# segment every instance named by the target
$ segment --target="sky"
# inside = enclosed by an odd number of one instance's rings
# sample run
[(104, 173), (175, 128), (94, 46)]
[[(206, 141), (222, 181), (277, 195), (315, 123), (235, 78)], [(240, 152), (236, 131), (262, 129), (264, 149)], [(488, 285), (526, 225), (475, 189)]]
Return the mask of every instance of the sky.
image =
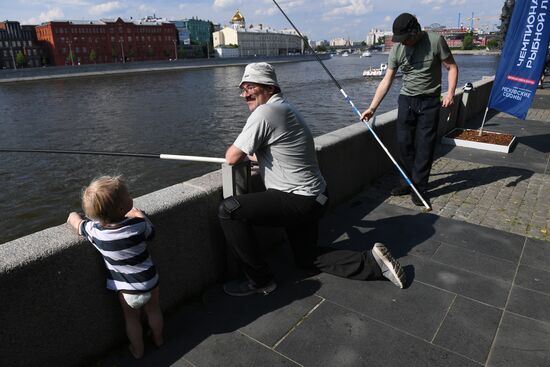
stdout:
[[(390, 30), (394, 18), (402, 12), (409, 12), (415, 14), (423, 26), (436, 23), (450, 27), (456, 27), (460, 18), (464, 26), (469, 27), (474, 12), (474, 26), (487, 30), (494, 30), (500, 23), (499, 17), (505, 0), (307, 0), (276, 0), (301, 33), (313, 40), (328, 40), (339, 37), (356, 41), (364, 40), (368, 32), (373, 28)], [(0, 20), (18, 21), (22, 24), (38, 24), (52, 20), (96, 20), (104, 18), (120, 18), (138, 20), (148, 15), (154, 15), (172, 20), (196, 17), (224, 25), (228, 25), (231, 18), (237, 9), (241, 11), (248, 25), (260, 23), (277, 29), (292, 28), (271, 0), (142, 0), (0, 0)]]

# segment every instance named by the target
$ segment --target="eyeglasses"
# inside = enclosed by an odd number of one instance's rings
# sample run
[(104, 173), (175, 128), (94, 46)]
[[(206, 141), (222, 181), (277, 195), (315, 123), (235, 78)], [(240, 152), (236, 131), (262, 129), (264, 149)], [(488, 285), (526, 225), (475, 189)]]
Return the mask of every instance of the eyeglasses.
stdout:
[(240, 95), (249, 94), (256, 88), (258, 87), (258, 85), (250, 84), (246, 84), (248, 85), (243, 85), (243, 86), (239, 88), (240, 92)]

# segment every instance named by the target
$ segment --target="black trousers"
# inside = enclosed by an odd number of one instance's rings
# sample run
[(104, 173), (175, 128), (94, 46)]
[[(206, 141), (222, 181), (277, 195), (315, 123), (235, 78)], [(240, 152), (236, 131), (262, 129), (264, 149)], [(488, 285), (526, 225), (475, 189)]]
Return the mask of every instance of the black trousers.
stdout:
[(413, 182), (419, 191), (422, 192), (427, 191), (429, 175), (433, 161), (433, 156), (436, 142), (439, 119), (439, 114), (441, 106), (439, 97), (427, 96), (410, 96), (400, 95), (398, 99), (398, 115), (396, 129), (397, 142), (399, 151), (399, 158), (403, 169), (407, 175)]
[(362, 280), (375, 279), (381, 278), (381, 272), (370, 250), (361, 252), (335, 249), (328, 247), (317, 247), (318, 229), (318, 223), (325, 211), (327, 204), (322, 205), (313, 197), (294, 194), (272, 189), (266, 191), (247, 194), (227, 198), (221, 202), (219, 209), (219, 218), (226, 239), (229, 245), (233, 250), (245, 275), (257, 286), (262, 286), (273, 280), (273, 275), (267, 263), (261, 254), (258, 241), (253, 230), (254, 225), (281, 227), (285, 228), (297, 265), (302, 268), (324, 272), (343, 277)]

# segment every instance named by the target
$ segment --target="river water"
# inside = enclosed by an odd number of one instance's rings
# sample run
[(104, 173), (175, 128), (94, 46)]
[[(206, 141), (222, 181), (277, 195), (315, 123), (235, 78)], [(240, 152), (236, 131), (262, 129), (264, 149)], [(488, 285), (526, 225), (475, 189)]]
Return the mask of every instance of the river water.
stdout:
[[(0, 85), (0, 148), (87, 150), (177, 154), (223, 157), (225, 149), (237, 136), (249, 114), (246, 105), (239, 96), (238, 86), (244, 66), (230, 66), (196, 70), (170, 71), (159, 73), (68, 79)], [(80, 190), (94, 177), (105, 174), (122, 174), (127, 178), (133, 197), (172, 185), (219, 168), (218, 164), (168, 161), (158, 159), (50, 154), (0, 153), (0, 243), (64, 222), (69, 211), (80, 209)], [(317, 62), (298, 62), (276, 65), (279, 82), (287, 98), (301, 110), (315, 136), (344, 127), (358, 120), (328, 76)], [(367, 66), (378, 67), (388, 56), (376, 54), (369, 58), (336, 56), (324, 62), (360, 110), (367, 108), (379, 81), (366, 81), (361, 74)], [(456, 59), (460, 69), (459, 86), (487, 75), (494, 75), (498, 60), (497, 56), (456, 55)], [(394, 109), (401, 82), (398, 78), (379, 109), (379, 113)]]

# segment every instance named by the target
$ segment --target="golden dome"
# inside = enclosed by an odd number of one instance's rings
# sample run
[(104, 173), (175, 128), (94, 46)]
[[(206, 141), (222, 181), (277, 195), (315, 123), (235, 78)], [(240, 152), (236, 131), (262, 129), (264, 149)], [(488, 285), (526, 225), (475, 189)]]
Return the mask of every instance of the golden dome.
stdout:
[(232, 16), (231, 22), (233, 23), (240, 22), (244, 22), (245, 18), (242, 15), (238, 9), (237, 11), (233, 17)]

